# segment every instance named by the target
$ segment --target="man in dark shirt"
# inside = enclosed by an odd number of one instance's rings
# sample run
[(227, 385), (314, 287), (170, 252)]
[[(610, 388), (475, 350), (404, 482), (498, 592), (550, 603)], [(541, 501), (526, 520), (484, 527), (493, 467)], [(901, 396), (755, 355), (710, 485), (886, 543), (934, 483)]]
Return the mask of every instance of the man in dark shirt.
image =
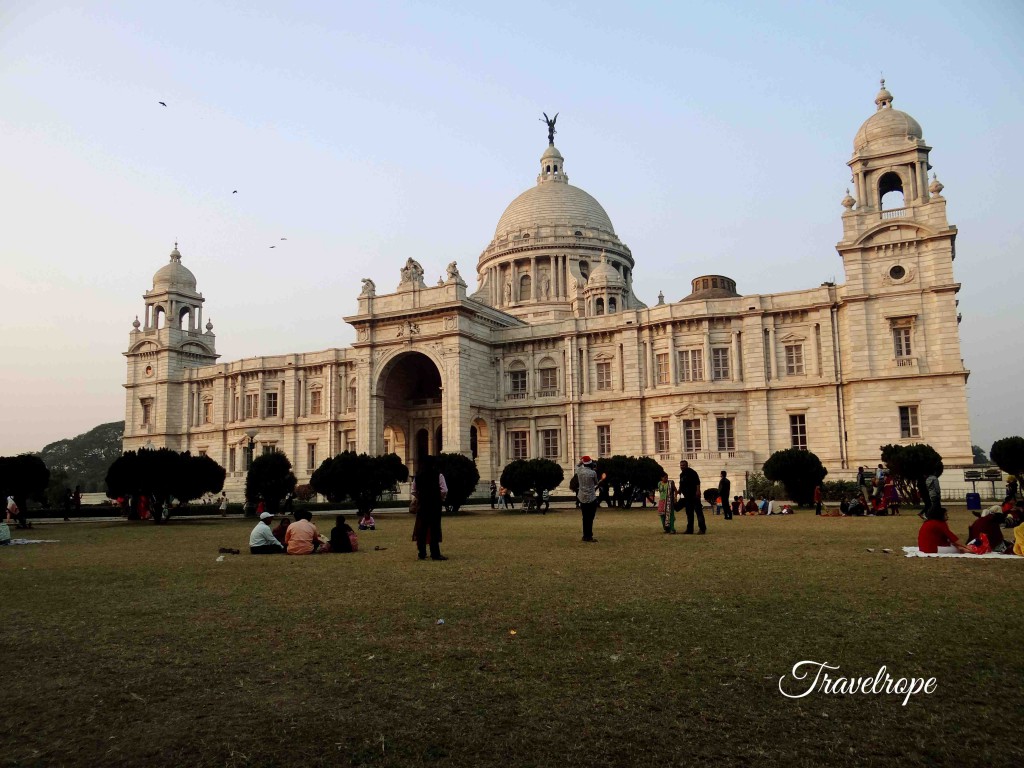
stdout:
[(732, 520), (732, 510), (729, 504), (731, 487), (731, 482), (727, 477), (727, 472), (722, 469), (718, 488), (718, 492), (725, 520)]
[(687, 527), (684, 534), (693, 534), (694, 517), (696, 513), (700, 535), (706, 534), (706, 526), (700, 494), (700, 479), (698, 473), (689, 466), (687, 461), (683, 459), (680, 463), (680, 474), (678, 488), (683, 499), (687, 517)]

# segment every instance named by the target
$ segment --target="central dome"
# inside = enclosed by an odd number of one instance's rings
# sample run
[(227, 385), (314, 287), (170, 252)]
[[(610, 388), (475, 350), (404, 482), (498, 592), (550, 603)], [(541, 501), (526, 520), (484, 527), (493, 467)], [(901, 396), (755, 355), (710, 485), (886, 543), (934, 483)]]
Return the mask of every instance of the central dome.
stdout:
[(494, 236), (499, 237), (507, 232), (553, 224), (576, 225), (598, 229), (614, 235), (614, 228), (607, 213), (596, 199), (580, 188), (564, 183), (542, 183), (522, 193), (509, 204), (500, 218)]
[(564, 167), (564, 158), (553, 144), (548, 146), (541, 158), (541, 171), (537, 178), (537, 185), (521, 194), (508, 205), (498, 222), (495, 233), (495, 240), (509, 233), (515, 233), (541, 226), (553, 226), (595, 229), (614, 235), (614, 230), (610, 218), (597, 200), (582, 189), (570, 185)]
[(197, 288), (196, 279), (193, 273), (181, 264), (181, 256), (175, 243), (175, 249), (171, 252), (169, 263), (165, 265), (156, 272), (153, 279), (153, 290), (158, 291), (178, 289), (188, 292), (195, 293)]

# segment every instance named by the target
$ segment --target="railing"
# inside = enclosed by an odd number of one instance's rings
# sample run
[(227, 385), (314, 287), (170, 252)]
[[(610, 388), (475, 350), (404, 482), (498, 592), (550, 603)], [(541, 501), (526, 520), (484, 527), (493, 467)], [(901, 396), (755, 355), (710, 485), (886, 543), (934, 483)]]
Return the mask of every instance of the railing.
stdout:
[(910, 216), (910, 209), (905, 207), (903, 208), (884, 210), (881, 213), (881, 219), (886, 220), (906, 217)]
[(511, 393), (505, 393), (505, 400), (522, 400), (527, 399), (528, 393), (524, 392), (515, 392)]
[(537, 397), (555, 397), (559, 394), (557, 389), (551, 389), (549, 390), (541, 390), (537, 392)]
[(894, 359), (897, 367), (907, 367), (916, 368), (917, 364), (917, 360), (916, 357), (899, 357)]

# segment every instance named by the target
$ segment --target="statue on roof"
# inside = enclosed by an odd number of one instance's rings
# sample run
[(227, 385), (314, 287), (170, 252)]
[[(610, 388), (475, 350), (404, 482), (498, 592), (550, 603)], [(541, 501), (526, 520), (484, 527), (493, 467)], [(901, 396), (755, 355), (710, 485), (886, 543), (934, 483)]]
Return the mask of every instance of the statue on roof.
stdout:
[(366, 297), (375, 297), (375, 284), (373, 280), (368, 278), (362, 278), (362, 290), (359, 296)]
[(464, 282), (458, 270), (456, 261), (452, 261), (446, 268), (447, 278), (448, 282), (464, 283)]
[(424, 281), (424, 271), (421, 265), (415, 260), (409, 257), (404, 267), (400, 269), (401, 279), (399, 290), (406, 290), (412, 288), (417, 288), (422, 289), (426, 288)]
[(548, 135), (549, 147), (554, 145), (553, 139), (556, 132), (555, 126), (559, 112), (553, 117), (549, 119), (546, 113), (541, 113), (545, 116), (539, 120), (546, 123), (548, 127)]

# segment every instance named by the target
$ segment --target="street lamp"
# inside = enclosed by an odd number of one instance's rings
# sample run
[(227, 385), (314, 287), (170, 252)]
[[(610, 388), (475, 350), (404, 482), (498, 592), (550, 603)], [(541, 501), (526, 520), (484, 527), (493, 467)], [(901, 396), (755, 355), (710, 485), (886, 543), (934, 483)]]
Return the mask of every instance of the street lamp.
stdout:
[(253, 462), (254, 457), (255, 437), (258, 432), (257, 428), (253, 428), (246, 430), (245, 434), (248, 436), (248, 458), (247, 469), (251, 467)]

